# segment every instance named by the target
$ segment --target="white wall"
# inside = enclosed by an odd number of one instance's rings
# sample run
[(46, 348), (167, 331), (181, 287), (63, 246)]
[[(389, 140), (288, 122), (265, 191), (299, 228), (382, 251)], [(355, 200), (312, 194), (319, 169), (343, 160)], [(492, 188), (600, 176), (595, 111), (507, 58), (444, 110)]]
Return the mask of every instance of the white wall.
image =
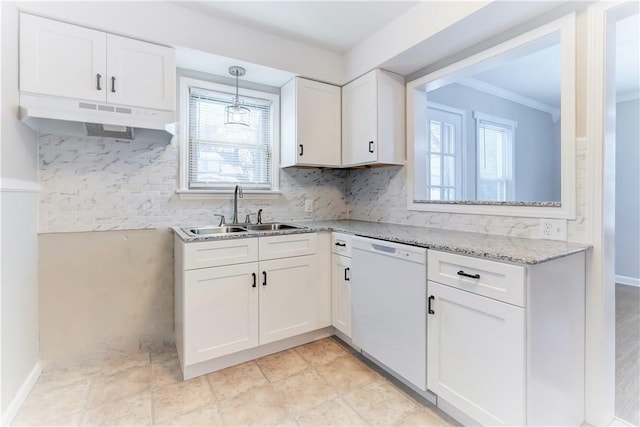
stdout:
[(616, 107), (616, 179), (615, 234), (616, 250), (615, 273), (617, 277), (617, 281), (621, 279), (632, 284), (640, 285), (640, 142), (640, 100), (637, 99), (618, 103)]
[(2, 2), (1, 86), (2, 124), (0, 135), (1, 164), (2, 168), (0, 188), (1, 234), (1, 313), (2, 327), (1, 331), (2, 349), (1, 369), (2, 383), (2, 424), (10, 422), (39, 372), (38, 301), (37, 261), (38, 257), (37, 240), (37, 139), (35, 133), (17, 121), (18, 91), (18, 14), (14, 2)]

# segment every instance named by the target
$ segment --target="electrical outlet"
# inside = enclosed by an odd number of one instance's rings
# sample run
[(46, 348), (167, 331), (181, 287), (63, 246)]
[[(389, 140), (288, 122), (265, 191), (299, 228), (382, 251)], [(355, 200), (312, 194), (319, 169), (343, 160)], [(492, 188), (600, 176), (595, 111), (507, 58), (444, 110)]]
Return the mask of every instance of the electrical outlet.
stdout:
[(563, 219), (548, 219), (540, 218), (540, 238), (545, 239), (560, 240), (567, 241), (567, 221)]
[(305, 213), (312, 213), (313, 211), (313, 199), (305, 199), (304, 209)]

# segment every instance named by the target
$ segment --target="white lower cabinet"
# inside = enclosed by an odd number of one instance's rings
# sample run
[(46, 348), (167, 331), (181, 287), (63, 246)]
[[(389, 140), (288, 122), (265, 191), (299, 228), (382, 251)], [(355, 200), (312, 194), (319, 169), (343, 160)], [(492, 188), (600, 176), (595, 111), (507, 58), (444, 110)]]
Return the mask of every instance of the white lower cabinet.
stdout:
[(333, 253), (332, 256), (332, 325), (338, 330), (351, 339), (351, 287), (350, 278), (351, 258)]
[[(185, 378), (199, 375), (219, 368), (197, 365), (217, 359), (221, 360), (233, 354), (307, 333), (330, 325), (329, 235), (317, 237), (315, 233), (184, 243), (177, 235), (175, 241), (175, 318), (176, 344)], [(316, 251), (317, 241), (327, 253)], [(261, 260), (263, 253), (267, 260)]]
[(519, 265), (430, 250), (428, 250), (427, 387), (438, 396), (438, 405), (446, 411), (452, 409), (461, 413), (461, 421), (466, 424), (519, 426), (548, 425), (581, 425), (584, 421), (585, 254), (579, 253), (533, 265)]
[(184, 352), (185, 364), (199, 363), (217, 357), (258, 346), (258, 288), (253, 286), (253, 280), (257, 273), (258, 263), (242, 264), (185, 271), (184, 315), (185, 333), (184, 341), (185, 347)]
[(430, 307), (432, 311), (428, 325), (428, 388), (435, 393), (483, 425), (525, 425), (525, 309), (451, 287), (429, 282)]
[(317, 315), (315, 310), (317, 289), (315, 256), (302, 256), (293, 258), (287, 258), (260, 262), (260, 302), (259, 306), (260, 344), (264, 344), (283, 339), (311, 331), (317, 328)]

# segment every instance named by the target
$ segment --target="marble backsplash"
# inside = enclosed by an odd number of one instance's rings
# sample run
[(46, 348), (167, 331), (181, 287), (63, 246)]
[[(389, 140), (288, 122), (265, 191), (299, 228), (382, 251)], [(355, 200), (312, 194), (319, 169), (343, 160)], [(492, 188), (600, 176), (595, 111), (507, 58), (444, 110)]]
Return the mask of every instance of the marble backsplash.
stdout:
[[(138, 144), (72, 137), (42, 136), (39, 142), (39, 179), (43, 188), (40, 204), (39, 233), (155, 228), (185, 225), (202, 225), (215, 223), (214, 213), (224, 214), (230, 219), (232, 212), (232, 200), (182, 200), (176, 193), (179, 166), (177, 145), (162, 143)], [(240, 201), (239, 216), (264, 208), (264, 220), (294, 221), (328, 219), (351, 219), (375, 221), (522, 237), (539, 238), (539, 219), (531, 218), (407, 211), (406, 184), (406, 167), (388, 167), (381, 168), (345, 170), (295, 169), (281, 169), (280, 182), (282, 195), (276, 199), (261, 200), (245, 198)], [(568, 223), (569, 241), (585, 242), (584, 212), (585, 208), (585, 140), (579, 139), (576, 146), (577, 219)], [(304, 199), (314, 199), (314, 212), (310, 214), (304, 212)]]
[[(177, 145), (164, 143), (131, 143), (85, 138), (53, 136), (41, 136), (39, 143), (39, 180), (43, 188), (40, 201), (39, 233), (156, 228), (186, 225), (202, 225), (218, 223), (213, 214), (224, 214), (230, 221), (233, 207), (232, 199), (184, 200), (177, 195), (179, 161)], [(282, 169), (280, 175), (281, 196), (276, 199), (252, 199), (248, 196), (239, 200), (239, 218), (262, 207), (264, 221), (272, 219), (283, 221), (326, 219), (343, 219), (348, 217), (347, 201), (344, 192), (348, 172), (340, 170), (298, 169)], [(314, 200), (314, 212), (310, 214), (304, 212), (304, 199)]]

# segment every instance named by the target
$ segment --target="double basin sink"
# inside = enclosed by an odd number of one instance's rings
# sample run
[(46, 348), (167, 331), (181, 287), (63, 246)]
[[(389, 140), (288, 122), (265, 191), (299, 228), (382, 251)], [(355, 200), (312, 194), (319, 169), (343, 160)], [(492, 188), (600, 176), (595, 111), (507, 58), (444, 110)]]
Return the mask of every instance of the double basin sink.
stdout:
[(284, 230), (305, 229), (306, 227), (297, 226), (283, 223), (266, 223), (262, 224), (245, 224), (221, 226), (212, 226), (196, 228), (182, 228), (182, 231), (191, 236), (200, 236), (237, 233), (243, 232), (260, 231), (279, 231)]

